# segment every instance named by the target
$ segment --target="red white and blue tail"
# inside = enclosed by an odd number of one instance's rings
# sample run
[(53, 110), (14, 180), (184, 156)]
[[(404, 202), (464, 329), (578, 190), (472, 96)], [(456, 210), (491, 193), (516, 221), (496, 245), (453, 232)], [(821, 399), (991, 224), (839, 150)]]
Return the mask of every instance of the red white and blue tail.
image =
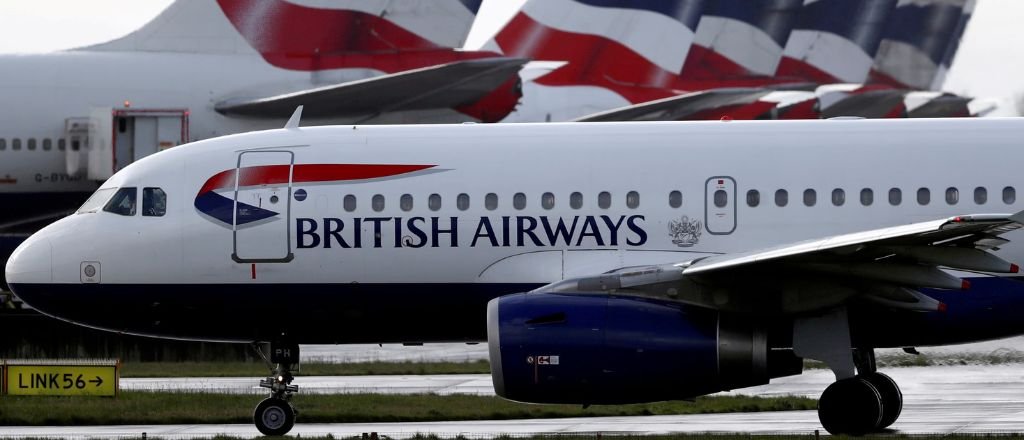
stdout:
[(113, 41), (85, 48), (90, 50), (170, 52), (260, 55), (273, 66), (293, 70), (319, 70), (348, 67), (350, 59), (372, 54), (404, 52), (420, 52), (463, 47), (481, 0), (406, 0), (399, 2), (384, 0), (337, 0), (324, 7), (324, 2), (269, 0), (177, 0), (153, 20), (131, 34)]
[(889, 85), (893, 87), (921, 90), (936, 90), (940, 88), (973, 10), (973, 3), (966, 0), (901, 0), (888, 20), (870, 78), (873, 83)]
[(668, 89), (676, 81), (686, 59), (704, 4), (704, 0), (667, 0), (651, 1), (629, 0), (529, 0), (485, 49), (495, 50), (507, 56), (520, 57), (540, 61), (565, 61), (564, 66), (536, 80), (540, 84), (553, 86), (592, 85), (615, 91), (632, 102), (641, 102), (656, 97), (629, 92), (630, 88)]
[(686, 80), (719, 80), (743, 77), (774, 75), (783, 54), (783, 50), (799, 16), (804, 0), (768, 0), (753, 2), (746, 0), (718, 0), (707, 3), (696, 31), (695, 40), (690, 50), (681, 76)]
[(782, 60), (777, 71), (778, 76), (798, 77), (821, 84), (836, 83), (862, 83), (866, 81), (881, 39), (885, 24), (896, 4), (896, 0), (805, 0), (798, 23), (787, 42)]

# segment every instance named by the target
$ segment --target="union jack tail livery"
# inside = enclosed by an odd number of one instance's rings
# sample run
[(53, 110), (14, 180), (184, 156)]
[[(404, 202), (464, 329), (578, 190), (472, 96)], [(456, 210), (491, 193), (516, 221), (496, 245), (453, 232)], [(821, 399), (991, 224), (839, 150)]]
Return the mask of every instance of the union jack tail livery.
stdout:
[(796, 26), (788, 40), (777, 72), (778, 76), (795, 76), (821, 84), (838, 83), (863, 83), (867, 78), (876, 52), (880, 44), (885, 23), (896, 4), (896, 0), (805, 0)]
[(908, 88), (920, 90), (939, 90), (973, 9), (973, 3), (966, 0), (901, 0), (893, 12), (886, 26), (884, 36), (875, 59), (871, 75), (872, 82), (900, 88)]

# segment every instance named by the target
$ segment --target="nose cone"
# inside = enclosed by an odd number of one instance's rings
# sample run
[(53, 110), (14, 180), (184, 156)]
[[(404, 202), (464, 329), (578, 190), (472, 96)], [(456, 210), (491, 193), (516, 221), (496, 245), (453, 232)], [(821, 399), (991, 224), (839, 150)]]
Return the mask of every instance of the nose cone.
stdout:
[(5, 272), (7, 282), (17, 295), (17, 285), (48, 283), (52, 282), (52, 247), (49, 239), (36, 234), (32, 236), (24, 242), (16, 249), (7, 262)]

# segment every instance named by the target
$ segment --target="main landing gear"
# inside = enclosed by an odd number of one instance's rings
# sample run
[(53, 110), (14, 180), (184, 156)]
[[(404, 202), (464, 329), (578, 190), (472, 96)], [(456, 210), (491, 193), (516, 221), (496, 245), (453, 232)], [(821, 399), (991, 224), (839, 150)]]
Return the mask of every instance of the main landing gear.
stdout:
[(894, 423), (901, 414), (903, 403), (902, 393), (895, 382), (887, 375), (877, 372), (873, 348), (859, 348), (851, 350), (851, 341), (846, 309), (838, 309), (821, 315), (801, 318), (794, 321), (793, 348), (798, 356), (822, 361), (835, 373), (837, 381), (826, 388), (819, 400), (818, 415), (823, 427), (831, 434), (861, 435), (885, 429)]
[(297, 412), (290, 402), (292, 395), (298, 391), (298, 385), (290, 385), (294, 378), (291, 372), (293, 367), (299, 367), (299, 346), (283, 336), (270, 343), (271, 357), (268, 361), (258, 344), (253, 344), (254, 349), (267, 363), (272, 375), (260, 381), (260, 387), (270, 389), (270, 396), (259, 403), (254, 410), (253, 418), (256, 428), (263, 434), (269, 436), (277, 436), (284, 435), (292, 429), (296, 420)]
[(862, 368), (859, 361), (857, 369), (861, 373), (853, 377), (838, 380), (825, 389), (819, 401), (818, 407), (819, 419), (826, 431), (835, 434), (861, 435), (885, 429), (894, 423), (901, 414), (903, 402), (902, 394), (895, 381), (885, 374), (875, 371), (873, 350), (857, 350), (858, 354), (862, 353), (871, 359), (871, 368)]

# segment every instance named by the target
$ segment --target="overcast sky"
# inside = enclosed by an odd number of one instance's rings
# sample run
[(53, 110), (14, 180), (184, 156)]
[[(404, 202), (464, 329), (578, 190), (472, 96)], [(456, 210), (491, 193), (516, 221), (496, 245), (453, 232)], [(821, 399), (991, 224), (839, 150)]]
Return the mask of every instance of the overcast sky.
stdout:
[[(156, 15), (169, 4), (172, 0), (1, 0), (0, 5), (0, 53), (24, 53), (53, 51), (105, 41), (125, 34), (137, 28)], [(965, 95), (996, 100), (1002, 104), (999, 114), (1016, 114), (1016, 102), (1024, 98), (1024, 16), (1024, 0), (978, 0), (978, 6), (945, 86), (945, 90)], [(480, 46), (525, 0), (485, 0), (466, 47), (474, 48)]]

